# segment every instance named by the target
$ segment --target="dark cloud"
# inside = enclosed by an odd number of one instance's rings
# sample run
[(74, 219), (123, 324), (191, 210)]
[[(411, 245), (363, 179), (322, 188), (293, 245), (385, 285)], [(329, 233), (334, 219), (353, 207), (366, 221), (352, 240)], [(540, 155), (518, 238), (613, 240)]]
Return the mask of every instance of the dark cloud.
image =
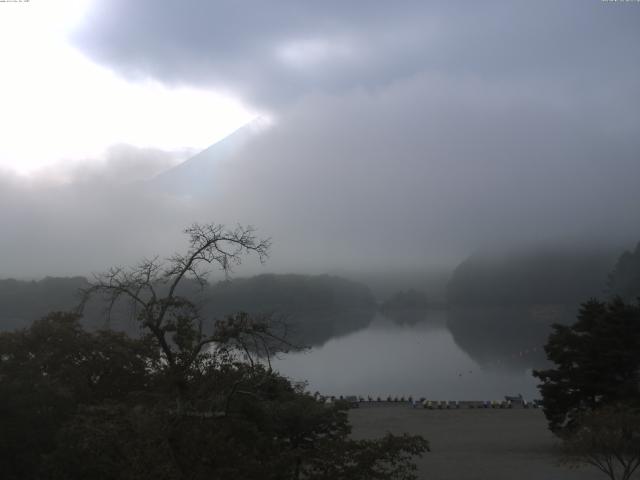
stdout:
[(312, 92), (336, 93), (354, 88), (379, 86), (421, 72), (450, 76), (478, 76), (494, 82), (507, 83), (525, 78), (535, 81), (552, 78), (561, 83), (574, 83), (578, 89), (583, 82), (628, 83), (637, 78), (640, 11), (637, 5), (577, 0), (431, 2), (417, 1), (397, 2), (341, 1), (301, 2), (291, 0), (275, 2), (226, 0), (220, 1), (196, 0), (181, 2), (169, 0), (96, 0), (83, 28), (74, 35), (75, 43), (90, 56), (129, 76), (149, 76), (168, 83), (191, 84), (227, 89), (261, 106), (279, 106)]

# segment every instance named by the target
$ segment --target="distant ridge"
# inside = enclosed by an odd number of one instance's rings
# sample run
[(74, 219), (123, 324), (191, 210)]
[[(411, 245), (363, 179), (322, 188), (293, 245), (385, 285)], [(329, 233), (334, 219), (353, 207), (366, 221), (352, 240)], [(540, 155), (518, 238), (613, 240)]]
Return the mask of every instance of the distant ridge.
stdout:
[(155, 190), (176, 195), (193, 196), (200, 196), (208, 193), (215, 189), (217, 173), (220, 164), (228, 159), (238, 152), (253, 138), (266, 128), (266, 123), (264, 119), (259, 118), (250, 122), (219, 141), (174, 167), (157, 175), (149, 181), (148, 185)]

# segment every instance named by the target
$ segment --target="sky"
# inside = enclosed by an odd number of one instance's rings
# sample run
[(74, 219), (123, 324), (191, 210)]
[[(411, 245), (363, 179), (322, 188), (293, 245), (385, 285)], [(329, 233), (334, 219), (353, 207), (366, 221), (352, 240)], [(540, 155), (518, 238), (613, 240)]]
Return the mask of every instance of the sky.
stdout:
[[(605, 245), (631, 248), (640, 238), (640, 50), (640, 3), (591, 0), (489, 1), (324, 2), (209, 0), (32, 0), (28, 2), (0, 2), (0, 133), (0, 238), (1, 277), (82, 274), (180, 247), (180, 230), (195, 221), (252, 224), (274, 243), (267, 269), (320, 273), (342, 270), (451, 267), (478, 249), (558, 242), (580, 247)], [(154, 188), (152, 179), (257, 117), (270, 124), (215, 169), (208, 195), (185, 195)]]
[(86, 0), (32, 0), (26, 3), (3, 3), (0, 12), (0, 56), (3, 65), (0, 93), (0, 129), (3, 133), (0, 145), (0, 167), (25, 174), (45, 166), (72, 161), (96, 161), (111, 145), (123, 143), (131, 145), (177, 151), (203, 148), (249, 121), (255, 114), (240, 101), (221, 92), (188, 86), (169, 88), (153, 78), (131, 83), (108, 68), (83, 55), (69, 40), (72, 32), (81, 25), (92, 3)]

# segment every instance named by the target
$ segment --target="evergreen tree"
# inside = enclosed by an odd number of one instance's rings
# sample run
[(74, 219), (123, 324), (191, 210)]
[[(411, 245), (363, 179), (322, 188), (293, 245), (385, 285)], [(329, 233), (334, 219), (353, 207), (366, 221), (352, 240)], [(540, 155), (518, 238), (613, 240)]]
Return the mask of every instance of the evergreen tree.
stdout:
[(608, 282), (608, 288), (611, 294), (619, 296), (628, 301), (634, 301), (640, 297), (640, 244), (639, 242), (634, 251), (626, 251), (621, 255), (609, 277)]
[(619, 297), (607, 302), (591, 300), (581, 306), (577, 322), (570, 326), (555, 325), (545, 348), (549, 360), (555, 364), (554, 368), (533, 372), (542, 382), (540, 389), (544, 402), (544, 411), (552, 431), (559, 433), (572, 429), (581, 415), (607, 405), (616, 403), (637, 404), (640, 400), (640, 304), (626, 304)]

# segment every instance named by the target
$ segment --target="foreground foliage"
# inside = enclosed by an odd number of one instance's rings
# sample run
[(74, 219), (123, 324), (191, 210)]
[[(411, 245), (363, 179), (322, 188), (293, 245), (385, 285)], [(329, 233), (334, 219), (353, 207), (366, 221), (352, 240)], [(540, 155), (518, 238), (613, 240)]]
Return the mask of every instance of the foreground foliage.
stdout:
[(111, 332), (88, 333), (80, 328), (78, 315), (57, 313), (37, 322), (29, 330), (0, 334), (0, 431), (0, 468), (7, 479), (41, 478), (94, 479), (307, 478), (312, 479), (385, 478), (414, 479), (412, 457), (426, 451), (428, 444), (420, 437), (390, 436), (374, 441), (351, 441), (345, 405), (325, 405), (261, 364), (234, 360), (232, 355), (204, 359), (191, 371), (185, 400), (190, 407), (181, 412), (176, 411), (174, 386), (170, 371), (161, 359), (152, 337), (134, 340)]
[(570, 464), (587, 463), (597, 468), (612, 480), (629, 480), (640, 465), (640, 413), (636, 408), (620, 404), (600, 408), (596, 411), (588, 412), (581, 415), (575, 428), (563, 435), (564, 443), (565, 461)]
[(542, 382), (540, 388), (544, 403), (544, 410), (550, 429), (562, 439), (568, 463), (585, 463), (595, 466), (612, 480), (628, 480), (640, 465), (640, 304), (626, 304), (619, 296), (609, 302), (591, 300), (583, 304), (576, 323), (570, 326), (555, 325), (545, 349), (550, 360), (555, 363), (555, 368), (533, 372)]
[(533, 372), (542, 382), (540, 389), (544, 402), (544, 411), (552, 431), (559, 433), (572, 428), (583, 414), (614, 403), (640, 404), (640, 304), (627, 304), (618, 298), (608, 302), (590, 300), (582, 305), (577, 322), (571, 326), (555, 325), (545, 348), (548, 358), (555, 364), (554, 368)]
[(107, 300), (108, 310), (124, 299), (131, 307), (142, 334), (134, 339), (109, 331), (87, 332), (80, 326), (78, 314), (54, 313), (23, 330), (0, 334), (0, 470), (7, 479), (51, 478), (56, 479), (319, 479), (388, 479), (409, 480), (415, 478), (414, 456), (426, 452), (429, 444), (419, 436), (387, 436), (378, 440), (352, 441), (345, 404), (325, 405), (270, 369), (270, 355), (291, 347), (285, 326), (269, 317), (254, 317), (241, 312), (215, 321), (204, 317), (195, 304), (180, 294), (180, 285), (186, 277), (205, 285), (208, 264), (217, 265), (227, 272), (246, 252), (265, 256), (269, 242), (257, 240), (250, 229), (227, 230), (215, 224), (188, 228), (189, 250), (166, 261), (147, 260), (130, 269), (115, 268), (100, 276), (84, 291), (85, 299), (98, 295)]

